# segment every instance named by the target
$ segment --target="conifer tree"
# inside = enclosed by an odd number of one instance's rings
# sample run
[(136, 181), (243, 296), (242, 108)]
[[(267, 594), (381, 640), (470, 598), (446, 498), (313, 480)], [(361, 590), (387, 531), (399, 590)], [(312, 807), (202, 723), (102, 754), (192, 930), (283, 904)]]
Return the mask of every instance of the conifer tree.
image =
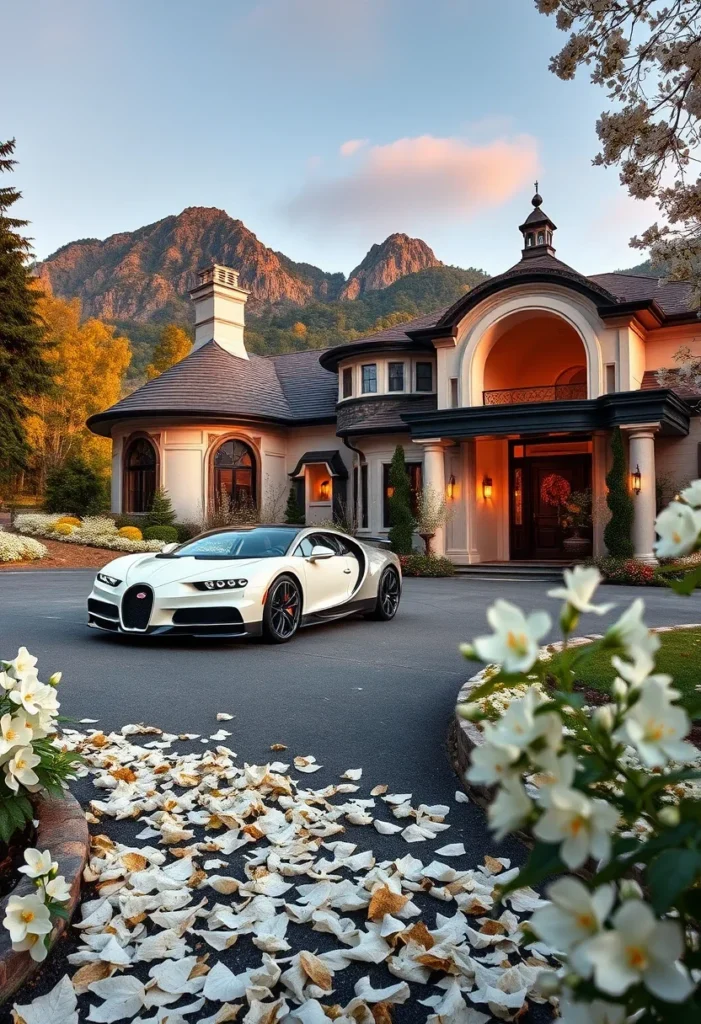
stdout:
[(411, 555), (413, 535), (415, 523), (411, 508), (411, 489), (403, 447), (398, 445), (395, 450), (389, 472), (389, 485), (392, 490), (389, 500), (389, 513), (390, 527), (388, 538), (393, 551), (399, 555)]
[(608, 490), (607, 503), (612, 515), (604, 530), (604, 541), (610, 557), (629, 558), (633, 556), (633, 547), (631, 536), (634, 513), (633, 499), (628, 491), (627, 480), (626, 461), (622, 433), (620, 427), (616, 427), (613, 432), (611, 445), (613, 458), (612, 466), (606, 477), (606, 482)]
[(169, 324), (164, 327), (160, 335), (159, 340), (153, 352), (153, 361), (146, 367), (147, 379), (153, 379), (188, 355), (192, 347), (192, 342), (190, 337), (184, 329), (176, 324)]
[[(28, 256), (31, 250), (30, 242), (21, 232), (28, 222), (11, 216), (11, 208), (22, 196), (13, 186), (0, 187), (0, 478), (6, 478), (25, 467), (28, 450), (24, 422), (28, 412), (25, 400), (47, 392), (51, 386), (51, 374), (42, 356), (43, 328), (37, 314), (36, 305), (41, 293), (34, 285), (28, 266)], [(12, 157), (15, 147), (15, 139), (0, 144), (0, 172), (11, 172), (16, 162)]]
[(148, 526), (173, 526), (176, 520), (176, 516), (168, 491), (162, 488), (159, 488), (155, 491), (150, 511), (147, 516), (146, 522)]
[(297, 499), (297, 491), (294, 483), (290, 488), (285, 511), (285, 522), (292, 525), (304, 524), (305, 519), (305, 512), (300, 506)]

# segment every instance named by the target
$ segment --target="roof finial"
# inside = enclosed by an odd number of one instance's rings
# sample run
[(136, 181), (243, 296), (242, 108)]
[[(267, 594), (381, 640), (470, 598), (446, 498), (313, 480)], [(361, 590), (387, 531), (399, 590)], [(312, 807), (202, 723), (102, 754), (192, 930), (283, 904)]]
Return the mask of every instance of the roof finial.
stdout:
[(542, 204), (543, 200), (539, 193), (538, 189), (539, 185), (537, 179), (534, 184), (535, 186), (535, 194), (532, 200), (532, 204), (535, 208), (539, 208)]

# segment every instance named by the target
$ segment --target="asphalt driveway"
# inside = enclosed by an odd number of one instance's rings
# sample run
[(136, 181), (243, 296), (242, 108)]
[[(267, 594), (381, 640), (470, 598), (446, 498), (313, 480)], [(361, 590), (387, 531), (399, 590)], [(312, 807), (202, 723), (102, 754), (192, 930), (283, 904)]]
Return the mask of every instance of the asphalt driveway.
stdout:
[[(482, 812), (472, 805), (454, 803), (457, 781), (448, 757), (446, 737), (457, 691), (472, 669), (458, 655), (458, 644), (485, 630), (485, 609), (500, 596), (531, 610), (546, 606), (556, 619), (559, 603), (547, 598), (548, 584), (471, 580), (407, 580), (399, 613), (391, 624), (352, 620), (304, 630), (292, 643), (280, 647), (244, 642), (120, 638), (86, 628), (85, 602), (93, 578), (90, 571), (41, 571), (30, 573), (7, 573), (0, 575), (0, 657), (12, 657), (21, 643), (37, 656), (43, 679), (55, 670), (63, 670), (61, 689), (62, 712), (74, 718), (93, 717), (105, 732), (139, 720), (176, 733), (187, 731), (209, 735), (217, 729), (216, 712), (228, 712), (236, 717), (225, 725), (240, 762), (263, 763), (271, 758), (270, 744), (283, 743), (289, 748), (285, 756), (313, 754), (327, 770), (314, 778), (327, 782), (349, 768), (363, 767), (368, 784), (387, 783), (394, 792), (414, 793), (414, 802), (451, 804), (451, 831), (435, 844), (464, 842), (473, 865), (487, 853), (522, 858), (522, 849), (514, 839), (497, 846), (487, 832)], [(637, 595), (645, 597), (649, 625), (701, 622), (701, 594), (685, 600), (666, 590), (606, 587), (604, 599), (624, 607)], [(393, 836), (386, 855), (397, 856), (418, 851)], [(599, 630), (602, 620), (592, 616), (583, 623), (587, 631)], [(430, 851), (423, 847), (417, 854), (425, 860)]]

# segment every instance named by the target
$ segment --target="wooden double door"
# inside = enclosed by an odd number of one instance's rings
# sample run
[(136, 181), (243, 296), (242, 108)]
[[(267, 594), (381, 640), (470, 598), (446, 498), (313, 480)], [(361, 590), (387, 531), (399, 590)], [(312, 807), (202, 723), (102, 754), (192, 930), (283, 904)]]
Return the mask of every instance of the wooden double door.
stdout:
[[(510, 559), (515, 560), (559, 560), (568, 558), (562, 543), (568, 532), (561, 527), (563, 507), (557, 504), (557, 496), (591, 489), (591, 453), (552, 455), (516, 455), (536, 446), (512, 445), (510, 456)], [(582, 536), (591, 536), (591, 528), (584, 528)]]

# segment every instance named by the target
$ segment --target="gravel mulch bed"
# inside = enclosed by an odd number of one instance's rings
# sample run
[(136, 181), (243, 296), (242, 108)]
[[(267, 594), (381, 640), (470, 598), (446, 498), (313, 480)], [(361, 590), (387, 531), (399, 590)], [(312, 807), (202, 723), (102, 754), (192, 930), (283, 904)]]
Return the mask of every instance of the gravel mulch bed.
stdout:
[(110, 561), (119, 556), (120, 553), (113, 550), (74, 544), (69, 544), (44, 538), (37, 538), (49, 550), (49, 555), (42, 559), (23, 562), (16, 562), (0, 563), (0, 570), (14, 570), (39, 571), (49, 569), (75, 569), (102, 568)]

